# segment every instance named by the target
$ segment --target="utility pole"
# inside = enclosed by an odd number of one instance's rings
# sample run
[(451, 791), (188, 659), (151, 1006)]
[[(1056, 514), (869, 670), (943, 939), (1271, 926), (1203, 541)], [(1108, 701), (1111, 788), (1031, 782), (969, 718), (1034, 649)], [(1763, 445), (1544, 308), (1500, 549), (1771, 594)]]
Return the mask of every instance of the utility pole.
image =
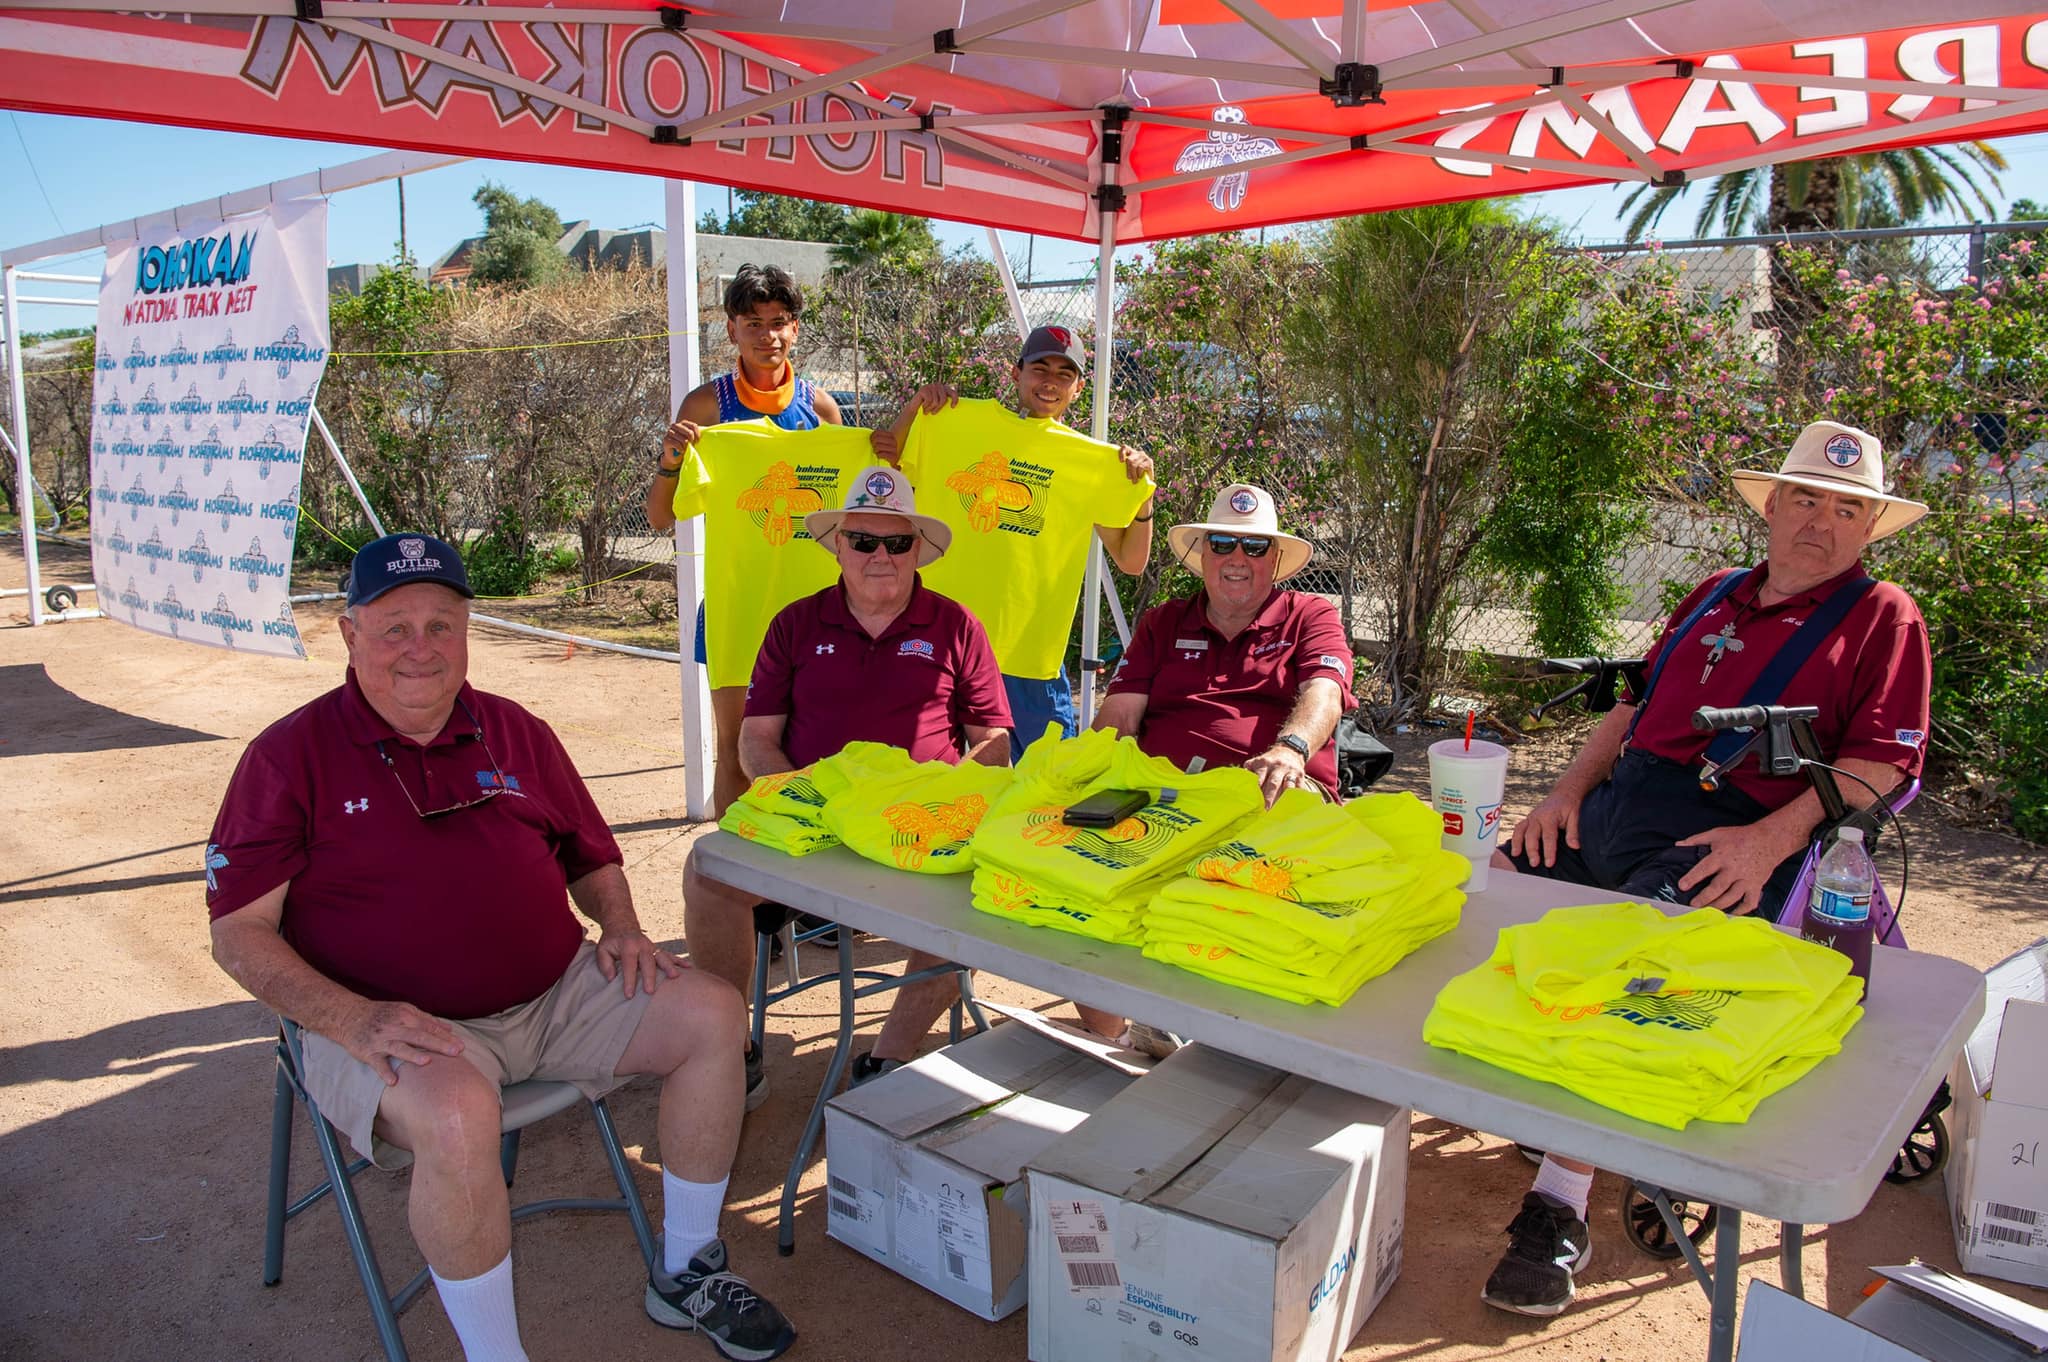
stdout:
[(407, 246), (406, 213), (405, 203), (404, 176), (396, 178), (397, 192), (399, 244), (401, 257), (409, 259), (409, 252)]

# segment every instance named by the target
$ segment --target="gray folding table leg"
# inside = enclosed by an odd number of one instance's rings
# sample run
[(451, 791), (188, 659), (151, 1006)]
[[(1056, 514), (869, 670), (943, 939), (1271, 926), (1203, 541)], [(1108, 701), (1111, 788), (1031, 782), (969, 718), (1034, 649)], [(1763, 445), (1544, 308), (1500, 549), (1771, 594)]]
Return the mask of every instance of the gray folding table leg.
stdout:
[(855, 1004), (858, 981), (854, 972), (851, 931), (842, 926), (838, 934), (840, 1019), (831, 1060), (787, 1172), (780, 1205), (778, 1229), (778, 1252), (783, 1256), (792, 1256), (795, 1250), (794, 1233), (794, 1212), (799, 1183), (822, 1128), (826, 1105), (837, 1090), (847, 1064), (855, 1028)]
[(590, 1107), (600, 1140), (645, 1264), (650, 1272), (657, 1266), (654, 1236), (642, 1202), (624, 1156), (607, 1103), (602, 1099), (592, 1099)]
[(275, 1067), (276, 1088), (273, 1105), (263, 1279), (264, 1286), (274, 1286), (281, 1280), (284, 1234), (288, 1218), (287, 1209), (291, 1145), (291, 1127), (295, 1097), (281, 1058)]
[(1710, 1295), (1711, 1302), (1708, 1362), (1733, 1362), (1735, 1346), (1739, 1280), (1742, 1212), (1730, 1206), (1720, 1206), (1716, 1230), (1714, 1270)]
[(1804, 1300), (1802, 1268), (1803, 1225), (1781, 1221), (1780, 1265), (1781, 1264), (1781, 1288), (1796, 1298)]

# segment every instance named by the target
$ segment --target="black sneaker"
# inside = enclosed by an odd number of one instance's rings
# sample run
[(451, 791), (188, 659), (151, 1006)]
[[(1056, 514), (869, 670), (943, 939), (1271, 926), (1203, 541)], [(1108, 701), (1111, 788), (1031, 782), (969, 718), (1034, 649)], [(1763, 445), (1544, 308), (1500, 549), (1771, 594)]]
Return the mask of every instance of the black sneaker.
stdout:
[(849, 1090), (903, 1066), (903, 1061), (888, 1059), (878, 1059), (870, 1053), (863, 1053), (854, 1058), (848, 1083)]
[(780, 1356), (793, 1345), (797, 1333), (777, 1308), (754, 1291), (745, 1280), (727, 1270), (726, 1248), (721, 1238), (694, 1256), (684, 1272), (672, 1276), (658, 1270), (651, 1273), (644, 1300), (646, 1313), (664, 1327), (703, 1332), (722, 1356), (742, 1362), (755, 1362)]
[(765, 1074), (763, 1058), (758, 1049), (749, 1049), (744, 1057), (746, 1081), (744, 1103), (744, 1111), (751, 1112), (760, 1106), (769, 1096), (769, 1086)]
[(1507, 1228), (1512, 1243), (1491, 1274), (1481, 1295), (1484, 1303), (1502, 1310), (1544, 1318), (1560, 1313), (1574, 1300), (1575, 1291), (1573, 1275), (1590, 1260), (1590, 1238), (1587, 1224), (1564, 1203), (1533, 1190), (1525, 1195), (1520, 1213)]

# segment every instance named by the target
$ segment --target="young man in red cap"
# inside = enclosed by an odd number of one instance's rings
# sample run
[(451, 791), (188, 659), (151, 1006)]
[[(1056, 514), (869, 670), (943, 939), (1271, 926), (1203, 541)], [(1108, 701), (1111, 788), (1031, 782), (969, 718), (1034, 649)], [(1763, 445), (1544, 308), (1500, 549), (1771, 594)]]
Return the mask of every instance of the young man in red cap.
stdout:
[[(340, 627), (350, 661), (345, 683), (270, 726), (246, 750), (223, 801), (205, 853), (213, 958), (259, 1001), (303, 1026), (303, 1084), (320, 1111), (364, 1155), (389, 1168), (411, 1163), (409, 1222), (468, 1358), (523, 1362), (513, 1295), (509, 1201), (499, 1157), (500, 1088), (528, 1078), (561, 1079), (597, 1096), (635, 1073), (662, 1076), (659, 1133), (664, 1199), (663, 1261), (651, 1267), (643, 1306), (660, 1325), (704, 1333), (727, 1359), (771, 1359), (796, 1338), (780, 1312), (729, 1270), (718, 1224), (741, 1123), (745, 1007), (735, 989), (704, 972), (684, 970), (639, 927), (617, 843), (552, 730), (514, 702), (466, 683), (470, 585), (456, 549), (427, 535), (391, 535), (368, 544), (354, 558)], [(587, 941), (578, 911), (601, 932)]]
[[(1699, 706), (1817, 705), (1814, 730), (1825, 759), (1884, 793), (1918, 774), (1924, 761), (1931, 679), (1928, 632), (1916, 604), (1903, 589), (1868, 577), (1861, 558), (1866, 546), (1919, 520), (1926, 506), (1886, 492), (1880, 440), (1858, 429), (1822, 420), (1805, 427), (1777, 472), (1737, 471), (1736, 489), (1769, 526), (1766, 561), (1752, 569), (1724, 569), (1698, 585), (1679, 606), (1647, 658), (1646, 686), (1606, 715), (1553, 788), (1518, 824), (1494, 866), (1656, 899), (1777, 919), (1823, 811), (1804, 777), (1769, 777), (1748, 761), (1715, 792), (1703, 791), (1696, 776), (1714, 735), (1694, 732), (1689, 718)], [(1575, 1298), (1574, 1275), (1591, 1257), (1586, 1212), (1593, 1167), (1549, 1154), (1508, 1231), (1511, 1245), (1483, 1287), (1482, 1300), (1498, 1309), (1535, 1316), (1557, 1315)], [(1860, 782), (1843, 781), (1843, 797), (1853, 808), (1872, 798)]]

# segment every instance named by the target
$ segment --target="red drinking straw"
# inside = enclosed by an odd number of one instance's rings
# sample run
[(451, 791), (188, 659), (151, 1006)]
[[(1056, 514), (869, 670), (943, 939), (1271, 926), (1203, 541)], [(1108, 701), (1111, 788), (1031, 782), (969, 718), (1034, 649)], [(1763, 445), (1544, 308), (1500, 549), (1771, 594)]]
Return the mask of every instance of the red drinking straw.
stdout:
[(1475, 715), (1473, 711), (1468, 710), (1465, 728), (1464, 743), (1464, 751), (1469, 752), (1471, 746)]

